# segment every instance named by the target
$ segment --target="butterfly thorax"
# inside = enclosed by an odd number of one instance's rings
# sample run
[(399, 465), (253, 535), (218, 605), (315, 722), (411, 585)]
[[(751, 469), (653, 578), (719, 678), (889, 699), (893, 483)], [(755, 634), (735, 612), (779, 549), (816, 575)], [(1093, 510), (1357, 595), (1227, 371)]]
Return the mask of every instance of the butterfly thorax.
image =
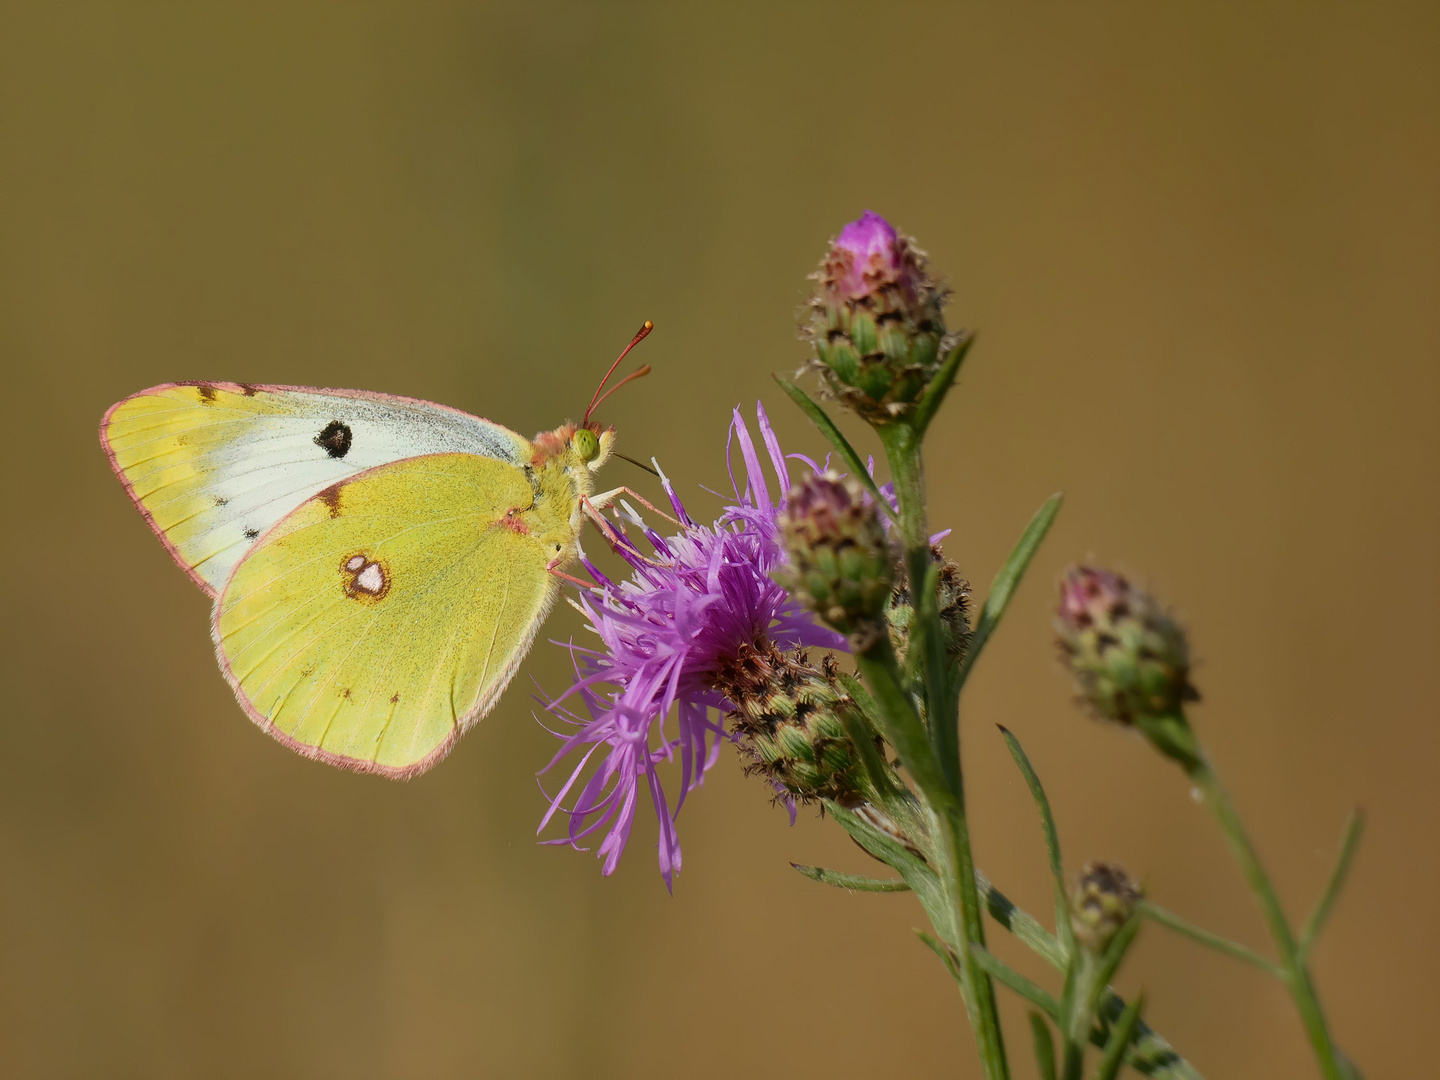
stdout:
[(520, 516), (526, 530), (549, 550), (554, 550), (553, 563), (559, 568), (571, 563), (577, 556), (577, 540), (583, 516), (581, 500), (593, 494), (595, 489), (594, 474), (610, 455), (615, 437), (614, 428), (600, 429), (598, 425), (581, 426), (566, 424), (551, 431), (539, 433), (534, 440), (534, 453), (527, 471), (534, 497), (533, 505)]

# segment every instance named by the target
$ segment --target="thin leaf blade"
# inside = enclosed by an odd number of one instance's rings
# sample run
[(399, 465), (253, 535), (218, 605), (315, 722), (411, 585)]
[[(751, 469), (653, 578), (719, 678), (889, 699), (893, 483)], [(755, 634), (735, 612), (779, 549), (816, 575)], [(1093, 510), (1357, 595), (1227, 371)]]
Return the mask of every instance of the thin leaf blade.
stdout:
[(879, 879), (837, 871), (826, 868), (796, 863), (791, 863), (792, 867), (802, 875), (817, 882), (850, 891), (880, 893), (891, 893), (911, 891), (911, 886), (902, 879)]
[(1101, 1062), (1095, 1074), (1095, 1080), (1115, 1080), (1125, 1060), (1127, 1050), (1137, 1031), (1144, 1002), (1144, 996), (1142, 992), (1124, 1009), (1112, 1028), (1104, 1049)]
[(960, 367), (975, 339), (973, 332), (966, 331), (947, 356), (916, 406), (910, 422), (918, 435), (923, 435), (955, 381)]
[(845, 465), (846, 469), (866, 486), (879, 505), (882, 511), (893, 519), (894, 513), (889, 503), (880, 493), (873, 477), (858, 453), (824, 410), (797, 385), (778, 375), (773, 375), (775, 381), (781, 388), (804, 412), (830, 443)]
[(1047, 1020), (1040, 1012), (1030, 1011), (1028, 1015), (1032, 1033), (1032, 1042), (1040, 1080), (1056, 1080), (1056, 1062), (1053, 1038)]
[(1298, 951), (1302, 964), (1323, 927), (1344, 884), (1364, 830), (1365, 816), (1362, 810), (1357, 807), (1350, 814), (1344, 827), (1336, 861), (1324, 889), (1301, 931), (1298, 944)]
[(1057, 830), (1052, 811), (1040, 780), (1018, 739), (1004, 725), (997, 725), (1015, 762), (1024, 776), (1041, 820), (1054, 889), (1055, 915), (1057, 935), (1068, 956), (1074, 954), (1073, 930), (1070, 924), (1063, 865)]
[(980, 653), (999, 622), (1030, 562), (1057, 515), (1063, 500), (1062, 493), (1056, 493), (1046, 500), (1032, 518), (994, 580), (957, 677), (958, 686), (962, 686)]

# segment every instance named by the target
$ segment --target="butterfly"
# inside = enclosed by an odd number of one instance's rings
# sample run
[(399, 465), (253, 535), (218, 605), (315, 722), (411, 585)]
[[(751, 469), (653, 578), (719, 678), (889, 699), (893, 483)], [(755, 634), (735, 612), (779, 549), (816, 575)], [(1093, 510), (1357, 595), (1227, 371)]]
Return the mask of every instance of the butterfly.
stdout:
[[(280, 742), (308, 758), (403, 780), (432, 768), (492, 708), (515, 673), (566, 580), (585, 584), (564, 571), (580, 554), (579, 535), (586, 515), (614, 538), (599, 511), (628, 487), (596, 494), (594, 476), (614, 452), (615, 430), (590, 420), (611, 373), (653, 326), (648, 320), (607, 372), (579, 424), (568, 423), (529, 439), (490, 421), (426, 401), (363, 391), (213, 382), (170, 383), (146, 389), (113, 405), (101, 420), (100, 441), (127, 494), (177, 563), (214, 601), (210, 628), (220, 666), (248, 717)], [(648, 364), (612, 386), (610, 392), (649, 371)]]

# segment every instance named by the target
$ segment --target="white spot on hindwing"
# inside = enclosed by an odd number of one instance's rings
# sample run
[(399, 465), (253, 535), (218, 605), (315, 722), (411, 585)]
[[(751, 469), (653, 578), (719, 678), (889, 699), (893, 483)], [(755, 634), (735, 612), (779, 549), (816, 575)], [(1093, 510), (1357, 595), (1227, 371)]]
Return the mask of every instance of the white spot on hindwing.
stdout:
[(370, 563), (357, 573), (355, 583), (357, 587), (372, 594), (377, 594), (383, 589), (385, 582), (384, 573), (378, 564)]
[(341, 565), (343, 588), (346, 595), (354, 599), (377, 602), (387, 594), (390, 584), (390, 575), (386, 567), (380, 562), (369, 558), (364, 552), (348, 556)]

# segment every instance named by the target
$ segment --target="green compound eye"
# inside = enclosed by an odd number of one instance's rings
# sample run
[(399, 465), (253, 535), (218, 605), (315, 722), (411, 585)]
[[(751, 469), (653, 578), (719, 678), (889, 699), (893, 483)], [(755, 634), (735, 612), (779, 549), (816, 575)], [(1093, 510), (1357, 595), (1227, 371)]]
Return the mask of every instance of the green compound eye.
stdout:
[(598, 457), (600, 448), (598, 436), (591, 430), (583, 428), (576, 431), (572, 439), (572, 444), (575, 450), (582, 460), (587, 463), (593, 461)]

